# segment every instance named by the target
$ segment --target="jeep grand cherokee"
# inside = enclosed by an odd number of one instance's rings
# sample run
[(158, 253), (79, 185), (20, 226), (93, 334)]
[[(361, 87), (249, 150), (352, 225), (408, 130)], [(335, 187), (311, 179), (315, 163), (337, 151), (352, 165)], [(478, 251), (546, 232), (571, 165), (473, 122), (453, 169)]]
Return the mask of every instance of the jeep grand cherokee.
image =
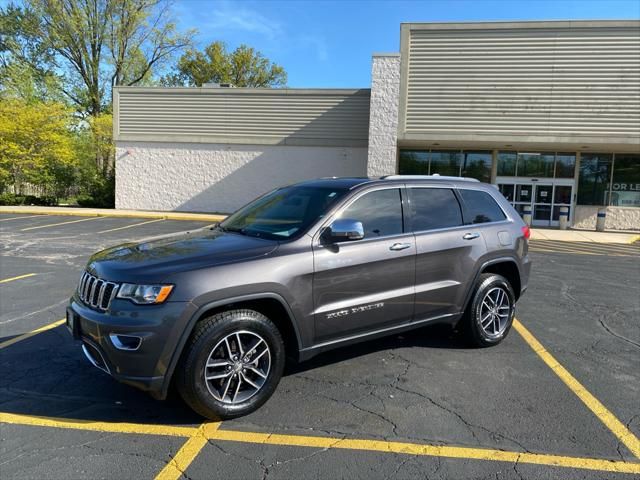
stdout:
[(475, 346), (495, 345), (505, 338), (512, 324), (516, 302), (527, 286), (530, 268), (528, 252), (529, 229), (496, 188), (472, 180), (444, 177), (389, 176), (377, 179), (355, 178), (319, 179), (277, 189), (246, 205), (219, 224), (196, 231), (113, 247), (92, 255), (67, 310), (67, 324), (91, 363), (116, 379), (145, 390), (162, 400), (173, 383), (189, 406), (202, 415), (216, 419), (236, 417), (257, 409), (272, 395), (282, 375), (286, 356), (302, 361), (325, 350), (438, 322), (461, 326)]

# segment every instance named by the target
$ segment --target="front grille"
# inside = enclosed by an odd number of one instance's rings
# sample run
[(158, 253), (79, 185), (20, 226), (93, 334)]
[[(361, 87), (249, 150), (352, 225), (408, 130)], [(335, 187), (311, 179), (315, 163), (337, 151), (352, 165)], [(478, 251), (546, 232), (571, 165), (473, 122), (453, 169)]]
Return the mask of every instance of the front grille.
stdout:
[(78, 287), (78, 294), (81, 300), (87, 305), (100, 310), (107, 310), (111, 301), (117, 292), (118, 284), (113, 282), (102, 280), (92, 275), (85, 271), (82, 275)]

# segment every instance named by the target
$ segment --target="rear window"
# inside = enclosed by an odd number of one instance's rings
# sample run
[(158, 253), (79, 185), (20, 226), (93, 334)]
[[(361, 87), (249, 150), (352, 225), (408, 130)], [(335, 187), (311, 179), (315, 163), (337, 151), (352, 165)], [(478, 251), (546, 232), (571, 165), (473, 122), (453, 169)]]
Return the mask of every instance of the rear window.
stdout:
[(466, 222), (474, 224), (501, 221), (507, 218), (505, 214), (491, 195), (485, 192), (476, 190), (467, 190), (461, 189), (459, 191), (463, 199), (465, 206), (465, 210)]
[(451, 189), (437, 188), (411, 188), (411, 205), (412, 225), (414, 231), (420, 231), (454, 227), (462, 225), (462, 215), (458, 201), (455, 195)]

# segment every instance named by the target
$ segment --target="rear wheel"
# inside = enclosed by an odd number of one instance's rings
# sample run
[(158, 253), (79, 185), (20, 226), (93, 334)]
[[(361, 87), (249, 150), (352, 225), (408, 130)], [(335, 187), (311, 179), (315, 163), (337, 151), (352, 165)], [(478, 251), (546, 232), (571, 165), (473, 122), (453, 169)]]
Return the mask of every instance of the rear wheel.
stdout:
[(253, 310), (232, 310), (217, 314), (198, 323), (187, 346), (178, 372), (176, 385), (182, 397), (191, 408), (203, 416), (216, 420), (238, 417), (254, 411), (267, 401), (274, 391), (282, 375), (285, 362), (284, 344), (277, 328), (267, 317)]
[(468, 338), (474, 346), (483, 347), (495, 345), (501, 342), (507, 335), (511, 327), (515, 313), (515, 295), (509, 282), (502, 275), (488, 273), (480, 275), (474, 294), (463, 319), (464, 325)]

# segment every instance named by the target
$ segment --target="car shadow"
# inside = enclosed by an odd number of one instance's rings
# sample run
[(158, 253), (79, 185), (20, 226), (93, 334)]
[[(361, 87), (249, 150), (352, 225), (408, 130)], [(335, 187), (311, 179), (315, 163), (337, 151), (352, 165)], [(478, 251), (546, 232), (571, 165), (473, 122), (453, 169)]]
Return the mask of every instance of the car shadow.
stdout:
[(172, 394), (166, 401), (156, 401), (146, 393), (118, 382), (89, 363), (82, 352), (79, 342), (74, 342), (63, 325), (8, 346), (0, 351), (0, 412), (7, 413), (104, 422), (120, 422), (171, 425), (190, 425), (202, 423), (202, 418), (190, 410), (177, 395)]
[[(0, 350), (0, 376), (3, 380), (0, 386), (0, 412), (36, 416), (52, 417), (64, 420), (86, 420), (98, 422), (121, 422), (145, 424), (176, 425), (199, 425), (204, 419), (191, 411), (173, 389), (165, 401), (157, 401), (146, 393), (118, 382), (89, 364), (81, 351), (79, 343), (73, 341), (63, 325)], [(418, 329), (414, 331), (360, 343), (326, 352), (302, 363), (288, 363), (285, 375), (293, 375), (380, 351), (414, 347), (446, 349), (467, 349), (462, 337), (446, 325), (435, 325)]]
[(285, 371), (285, 375), (291, 375), (338, 363), (381, 351), (415, 347), (439, 349), (469, 349), (468, 343), (462, 334), (446, 324), (436, 324), (398, 334), (353, 344), (324, 352), (304, 362), (288, 361)]

